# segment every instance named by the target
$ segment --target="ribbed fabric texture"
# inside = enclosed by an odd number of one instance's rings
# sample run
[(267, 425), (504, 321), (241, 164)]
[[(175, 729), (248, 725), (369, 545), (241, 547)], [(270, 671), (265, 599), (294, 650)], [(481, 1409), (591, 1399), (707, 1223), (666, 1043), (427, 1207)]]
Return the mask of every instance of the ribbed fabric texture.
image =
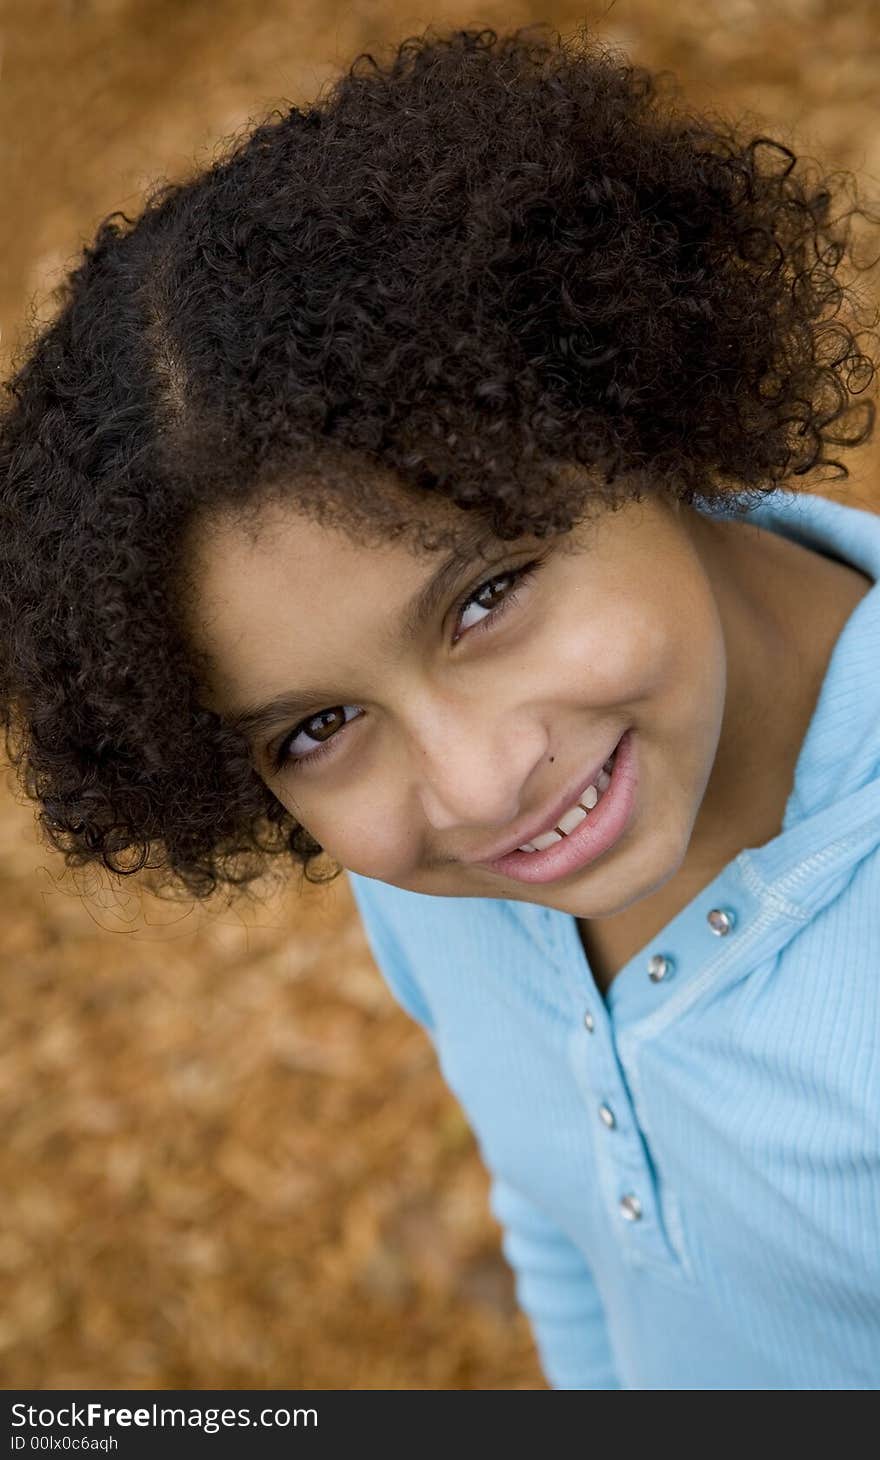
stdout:
[[(571, 915), (518, 900), (431, 897), (348, 873), (375, 961), (399, 1003), (428, 1030), (448, 1085), (462, 1105), (491, 1178), (491, 1203), (548, 1382), (558, 1389), (874, 1389), (880, 1387), (880, 582), (880, 516), (821, 497), (778, 489), (750, 512), (753, 521), (857, 565), (876, 581), (840, 633), (800, 755), (780, 836), (740, 855), (619, 972), (604, 998), (595, 983)], [(667, 975), (653, 982), (647, 964), (658, 953), (667, 959)]]

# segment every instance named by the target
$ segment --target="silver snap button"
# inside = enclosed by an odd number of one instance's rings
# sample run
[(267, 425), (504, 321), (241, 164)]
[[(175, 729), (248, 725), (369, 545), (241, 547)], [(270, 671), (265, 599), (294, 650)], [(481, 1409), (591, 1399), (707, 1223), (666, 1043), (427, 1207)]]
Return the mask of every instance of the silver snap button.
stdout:
[(674, 959), (660, 954), (656, 954), (649, 959), (647, 967), (650, 979), (655, 982), (659, 982), (671, 974), (674, 970)]
[(707, 920), (713, 932), (721, 937), (728, 934), (734, 926), (736, 920), (735, 915), (731, 910), (714, 908), (707, 915)]
[(599, 1107), (599, 1114), (600, 1118), (608, 1129), (613, 1129), (616, 1125), (616, 1119), (613, 1112), (609, 1106), (603, 1103)]
[(642, 1212), (641, 1205), (638, 1199), (635, 1195), (630, 1193), (625, 1195), (620, 1201), (619, 1206), (619, 1210), (622, 1217), (626, 1220), (631, 1221), (635, 1221), (641, 1218)]
[(595, 1025), (594, 1018), (591, 1012), (587, 1010), (584, 1015), (584, 1024), (587, 1030), (592, 1033), (594, 1030)]

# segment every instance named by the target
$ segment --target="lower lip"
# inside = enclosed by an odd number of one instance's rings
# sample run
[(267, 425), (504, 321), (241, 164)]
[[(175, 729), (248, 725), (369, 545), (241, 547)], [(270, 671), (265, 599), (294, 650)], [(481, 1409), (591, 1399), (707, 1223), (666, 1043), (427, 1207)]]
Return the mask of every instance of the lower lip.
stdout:
[(601, 799), (573, 832), (544, 850), (530, 853), (516, 850), (494, 861), (480, 864), (491, 870), (521, 882), (538, 884), (549, 883), (587, 866), (615, 845), (629, 825), (635, 809), (638, 780), (638, 769), (631, 728), (619, 742), (610, 782)]

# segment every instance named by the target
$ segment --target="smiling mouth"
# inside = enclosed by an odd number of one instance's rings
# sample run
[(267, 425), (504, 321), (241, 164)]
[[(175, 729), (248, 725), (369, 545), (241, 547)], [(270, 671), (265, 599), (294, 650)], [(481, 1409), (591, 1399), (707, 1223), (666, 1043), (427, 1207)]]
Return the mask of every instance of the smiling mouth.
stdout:
[[(593, 805), (602, 799), (608, 782), (605, 767), (610, 765), (613, 770), (614, 761), (626, 732), (622, 733), (604, 762), (592, 775), (591, 780), (583, 782), (580, 790), (573, 792), (571, 801), (561, 809), (557, 808), (556, 821), (550, 820), (549, 814), (545, 820), (543, 830), (531, 834), (531, 839), (524, 835), (521, 841), (507, 844), (506, 848), (488, 855), (468, 858), (464, 865), (489, 865), (502, 857), (521, 850), (535, 838), (542, 843), (549, 834), (551, 841), (558, 841), (567, 834), (569, 827), (565, 827), (560, 835), (557, 829), (559, 820), (571, 819), (571, 814), (580, 799), (589, 794), (592, 789), (597, 798)], [(576, 821), (591, 813), (593, 806), (584, 806), (577, 811)], [(595, 783), (601, 777), (604, 783), (596, 788)], [(525, 850), (523, 855), (530, 855)]]
[(603, 798), (610, 784), (617, 752), (617, 747), (595, 778), (585, 789), (580, 796), (557, 820), (554, 826), (545, 832), (537, 834), (529, 841), (518, 846), (515, 850), (529, 852), (542, 850), (572, 833), (584, 819), (588, 818)]
[[(535, 839), (537, 846), (531, 851), (522, 845), (485, 864), (488, 870), (521, 883), (536, 885), (549, 884), (583, 871), (612, 849), (626, 833), (636, 813), (638, 803), (639, 765), (631, 726), (625, 733), (612, 755), (612, 772), (607, 785), (588, 812), (579, 805), (560, 817), (561, 830), (538, 834)], [(585, 801), (594, 799), (592, 791)]]

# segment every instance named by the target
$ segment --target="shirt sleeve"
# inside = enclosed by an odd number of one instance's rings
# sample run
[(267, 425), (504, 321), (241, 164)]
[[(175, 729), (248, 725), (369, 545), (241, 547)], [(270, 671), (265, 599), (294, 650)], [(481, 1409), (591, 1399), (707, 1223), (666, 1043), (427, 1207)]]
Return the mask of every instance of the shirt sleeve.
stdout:
[(502, 1250), (513, 1271), (518, 1302), (529, 1321), (544, 1374), (552, 1389), (619, 1390), (622, 1386), (615, 1371), (601, 1299), (584, 1255), (571, 1239), (534, 1204), (496, 1175), (490, 1188), (490, 1208), (502, 1227)]
[[(501, 1250), (513, 1270), (517, 1300), (530, 1323), (543, 1372), (552, 1389), (620, 1390), (610, 1349), (602, 1303), (586, 1258), (568, 1236), (533, 1203), (490, 1170), (490, 1209), (502, 1228)], [(400, 1005), (435, 1041), (435, 1025), (428, 1003), (388, 919), (383, 914), (367, 880), (348, 874), (368, 944), (381, 974)]]
[(407, 1013), (426, 1030), (433, 1042), (434, 1023), (423, 994), (409, 968), (409, 964), (387, 918), (382, 913), (370, 884), (371, 880), (349, 873), (348, 878), (359, 913), (366, 938), (375, 962), (392, 994)]

